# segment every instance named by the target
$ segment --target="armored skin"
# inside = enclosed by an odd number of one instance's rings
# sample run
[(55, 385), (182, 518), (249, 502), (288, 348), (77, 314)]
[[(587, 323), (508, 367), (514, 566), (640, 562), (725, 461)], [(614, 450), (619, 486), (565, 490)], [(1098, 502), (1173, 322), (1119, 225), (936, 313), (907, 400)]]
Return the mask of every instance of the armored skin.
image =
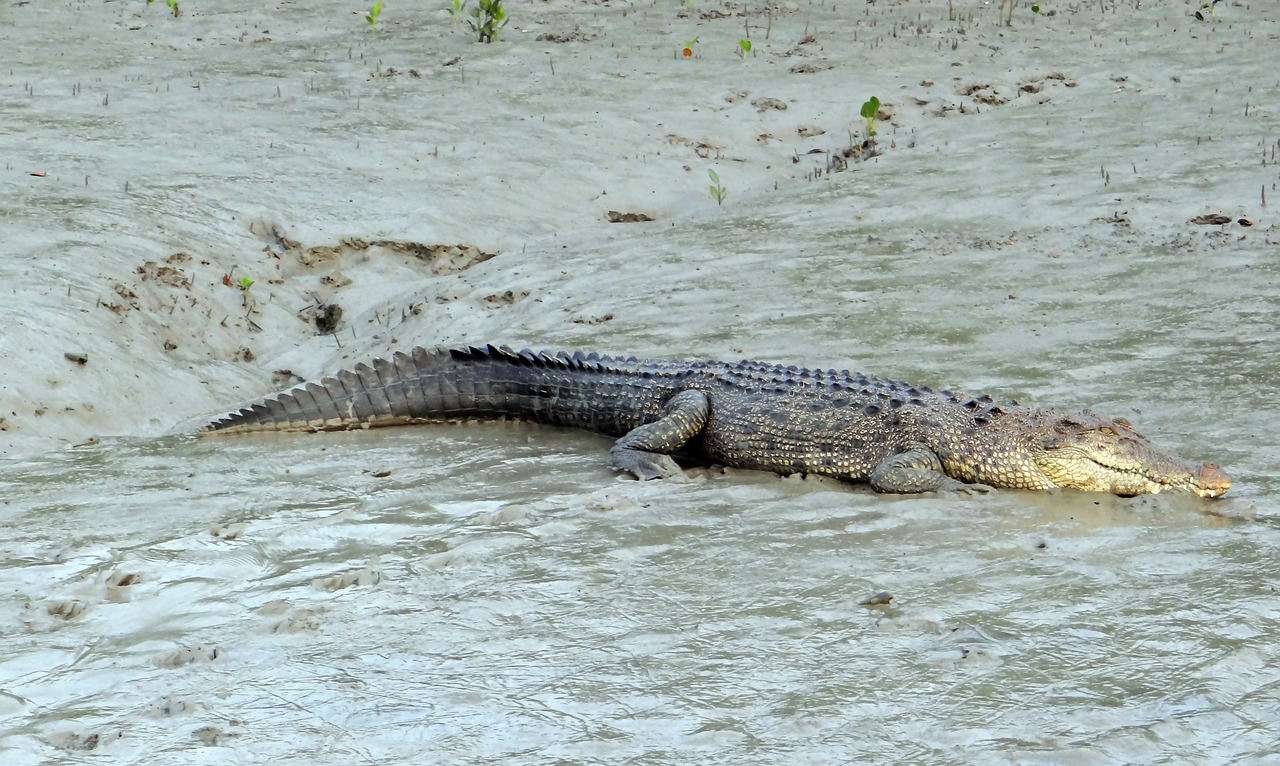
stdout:
[(1160, 450), (1124, 420), (1083, 412), (1041, 410), (843, 371), (807, 369), (750, 361), (732, 363), (639, 360), (582, 353), (517, 351), (493, 345), (452, 350), (415, 348), (288, 391), (220, 418), (201, 429), (204, 434), (270, 431), (325, 431), (476, 419), (516, 419), (619, 436), (611, 452), (611, 465), (642, 479), (669, 477), (681, 471), (676, 459), (788, 474), (813, 473), (871, 485), (878, 492), (913, 493), (937, 491), (984, 492), (992, 488), (1042, 490), (1060, 487), (1127, 495), (1183, 490), (1209, 499), (1227, 493), (1232, 480), (1214, 463), (1197, 465)]

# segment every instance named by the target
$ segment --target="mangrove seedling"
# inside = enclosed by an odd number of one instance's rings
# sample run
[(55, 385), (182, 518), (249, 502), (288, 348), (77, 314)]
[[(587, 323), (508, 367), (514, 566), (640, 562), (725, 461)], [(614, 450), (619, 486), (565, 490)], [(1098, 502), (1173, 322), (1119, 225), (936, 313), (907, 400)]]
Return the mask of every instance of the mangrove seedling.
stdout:
[(740, 39), (739, 44), (739, 50), (741, 58), (744, 63), (753, 46), (750, 41), (746, 39)]
[(1211, 2), (1207, 2), (1202, 4), (1195, 14), (1195, 17), (1199, 20), (1203, 21), (1204, 20), (1203, 10), (1208, 9), (1211, 11), (1210, 16), (1216, 19), (1216, 5), (1222, 0), (1211, 0)]
[(171, 11), (174, 18), (176, 18), (179, 16), (180, 12), (178, 0), (167, 0), (167, 4)]
[(452, 8), (447, 9), (452, 19), (454, 24), (459, 23), (463, 18), (464, 11), (468, 0), (452, 0)]
[(238, 282), (237, 287), (243, 292), (247, 292), (254, 283), (253, 279), (247, 276), (243, 276)]
[(881, 104), (878, 97), (873, 96), (861, 106), (860, 114), (866, 121), (868, 138), (873, 137), (877, 135), (875, 127), (877, 117)]
[(383, 8), (383, 0), (377, 0), (365, 17), (366, 20), (370, 26), (371, 31), (377, 32), (377, 23)]
[(472, 30), (478, 34), (478, 41), (484, 43), (490, 43), (498, 40), (499, 30), (507, 24), (506, 12), (502, 5), (502, 0), (477, 0), (477, 5), (470, 12), (474, 20), (467, 21)]
[(695, 49), (699, 42), (699, 37), (696, 37), (691, 40), (685, 41), (682, 45), (682, 56), (687, 59), (692, 57), (694, 55)]
[(723, 201), (727, 196), (727, 189), (722, 185), (718, 175), (714, 169), (709, 169), (708, 173), (712, 183), (710, 187), (710, 195), (716, 201), (718, 206), (722, 205)]

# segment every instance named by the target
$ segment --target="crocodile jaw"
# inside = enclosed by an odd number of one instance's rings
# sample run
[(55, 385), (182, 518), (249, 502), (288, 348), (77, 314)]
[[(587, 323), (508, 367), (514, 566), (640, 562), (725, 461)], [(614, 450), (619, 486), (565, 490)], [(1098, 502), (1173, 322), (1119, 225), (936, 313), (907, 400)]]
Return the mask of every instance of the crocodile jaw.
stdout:
[(1030, 454), (1037, 467), (1056, 486), (1128, 496), (1166, 491), (1187, 492), (1206, 498), (1220, 497), (1231, 488), (1231, 479), (1218, 465), (1210, 463), (1198, 465), (1161, 450), (1124, 419), (1103, 417), (1088, 410), (1077, 412), (1043, 411), (1032, 417)]
[[(1037, 460), (1039, 467), (1056, 486), (1103, 492), (1127, 496), (1159, 493), (1164, 491), (1189, 492), (1203, 498), (1214, 498), (1223, 496), (1233, 484), (1230, 478), (1217, 464), (1205, 463), (1198, 467), (1170, 456), (1162, 455), (1151, 465), (1137, 464), (1118, 466), (1101, 462), (1085, 451), (1067, 448), (1049, 451)], [(1062, 453), (1071, 452), (1069, 458)]]

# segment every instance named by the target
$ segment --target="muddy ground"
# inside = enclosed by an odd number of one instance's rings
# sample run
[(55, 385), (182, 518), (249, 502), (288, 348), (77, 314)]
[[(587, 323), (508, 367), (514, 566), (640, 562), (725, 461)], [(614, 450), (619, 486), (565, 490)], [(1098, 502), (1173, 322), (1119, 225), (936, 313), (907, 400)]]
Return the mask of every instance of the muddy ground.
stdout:
[[(181, 14), (135, 0), (0, 5), (0, 270), (8, 297), (0, 305), (0, 433), (6, 625), (0, 688), (6, 762), (256, 760), (308, 763), (433, 757), (431, 762), (760, 761), (1103, 762), (1274, 758), (1268, 725), (1279, 714), (1277, 477), (1276, 414), (1280, 88), (1273, 64), (1280, 17), (1271, 3), (1224, 2), (1203, 22), (1184, 0), (1017, 4), (1007, 25), (996, 3), (919, 1), (860, 3), (513, 2), (497, 43), (480, 44), (437, 3), (387, 3), (374, 31), (350, 3), (181, 3)], [(598, 438), (515, 426), (208, 443), (183, 436), (211, 416), (280, 388), (401, 347), (488, 342), (669, 357), (753, 358), (839, 368), (1127, 417), (1165, 447), (1226, 466), (1237, 485), (1220, 503), (1003, 494), (988, 502), (883, 498), (829, 484), (705, 471), (678, 485), (615, 482)], [(873, 95), (883, 103), (872, 148), (859, 109)], [(886, 588), (898, 597), (888, 612), (857, 603)]]

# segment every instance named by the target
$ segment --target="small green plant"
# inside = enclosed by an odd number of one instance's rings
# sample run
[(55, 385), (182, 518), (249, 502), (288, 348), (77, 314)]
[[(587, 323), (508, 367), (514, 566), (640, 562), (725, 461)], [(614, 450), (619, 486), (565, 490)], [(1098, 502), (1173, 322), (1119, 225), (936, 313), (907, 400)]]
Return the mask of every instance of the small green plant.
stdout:
[(741, 59), (745, 62), (752, 48), (752, 43), (746, 39), (740, 39), (739, 44), (739, 48)]
[(478, 41), (484, 43), (490, 43), (498, 40), (499, 30), (507, 24), (506, 12), (502, 5), (502, 0), (477, 0), (477, 6), (473, 8), (470, 13), (474, 19), (467, 21), (472, 30), (478, 34)]
[(176, 18), (179, 16), (180, 12), (178, 0), (167, 0), (167, 4), (171, 11), (174, 18)]
[(383, 0), (377, 0), (365, 17), (366, 20), (370, 26), (371, 31), (376, 32), (378, 20), (383, 9)]
[(718, 206), (722, 205), (723, 201), (727, 196), (727, 189), (722, 185), (719, 177), (714, 169), (709, 169), (708, 173), (712, 184), (710, 187), (710, 195), (716, 201)]
[(464, 17), (464, 13), (467, 2), (467, 0), (452, 0), (452, 8), (447, 8), (448, 12), (452, 18), (454, 24), (459, 23)]
[(686, 41), (682, 43), (681, 54), (684, 59), (692, 58), (700, 39), (696, 37), (691, 40)]
[(1202, 4), (1195, 14), (1195, 17), (1199, 20), (1203, 21), (1204, 19), (1203, 10), (1208, 9), (1211, 11), (1210, 16), (1216, 19), (1216, 5), (1222, 0), (1212, 0)]
[(878, 97), (873, 96), (861, 106), (860, 114), (866, 121), (868, 139), (877, 135), (875, 127), (877, 118), (881, 103)]
[(247, 293), (254, 282), (254, 280), (248, 276), (244, 276), (238, 281), (237, 287), (243, 292)]

